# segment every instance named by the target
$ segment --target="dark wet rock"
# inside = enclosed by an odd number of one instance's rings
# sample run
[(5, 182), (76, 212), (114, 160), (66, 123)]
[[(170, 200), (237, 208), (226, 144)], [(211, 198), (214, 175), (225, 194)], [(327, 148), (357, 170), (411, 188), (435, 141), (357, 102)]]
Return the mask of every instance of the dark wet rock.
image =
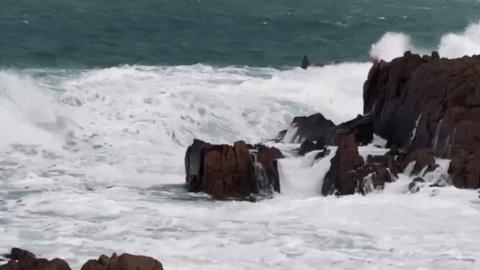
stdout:
[(302, 59), (301, 65), (299, 66), (303, 69), (307, 69), (310, 65), (310, 62), (307, 56), (305, 54)]
[[(278, 168), (278, 164), (277, 160), (284, 157), (280, 150), (274, 147), (269, 147), (262, 145), (257, 145), (257, 160), (262, 166), (268, 178), (268, 183), (273, 184), (274, 191), (280, 192), (280, 180)], [(256, 193), (260, 193), (262, 189), (258, 189)]]
[(313, 141), (322, 141), (329, 145), (333, 144), (334, 140), (335, 130), (335, 124), (330, 120), (325, 118), (321, 113), (317, 113), (309, 116), (303, 116), (295, 117), (292, 122), (290, 128), (294, 130), (294, 133), (287, 143), (293, 143), (302, 142), (306, 140)]
[(162, 264), (158, 261), (150, 257), (126, 254), (119, 255), (118, 257), (115, 253), (110, 257), (102, 255), (96, 260), (90, 260), (82, 266), (81, 270), (163, 270)]
[(190, 192), (197, 192), (202, 191), (202, 180), (200, 177), (203, 173), (203, 167), (204, 149), (210, 145), (200, 140), (195, 139), (192, 145), (188, 147), (185, 157), (185, 161), (186, 177), (187, 187)]
[(418, 149), (413, 151), (407, 155), (403, 165), (407, 166), (411, 163), (414, 163), (414, 165), (410, 175), (418, 175), (423, 172), (423, 174), (433, 171), (436, 167), (433, 151), (427, 148)]
[(271, 196), (274, 190), (280, 191), (278, 168), (276, 160), (283, 157), (282, 153), (278, 149), (261, 145), (250, 146), (241, 141), (235, 142), (234, 146), (226, 145), (213, 145), (198, 140), (194, 140), (193, 144), (188, 148), (185, 156), (186, 182), (187, 189), (192, 192), (204, 192), (212, 196), (213, 199), (223, 200), (230, 199), (251, 199), (251, 195)]
[(354, 133), (356, 140), (357, 144), (362, 145), (366, 145), (370, 144), (373, 140), (373, 118), (370, 116), (364, 116), (358, 115), (355, 119), (345, 122), (337, 126), (337, 133)]
[(25, 250), (18, 248), (12, 248), (10, 254), (5, 254), (4, 257), (8, 259), (17, 261), (21, 260), (25, 260), (34, 259), (36, 258), (35, 254), (27, 250)]
[(411, 181), (408, 186), (408, 188), (409, 192), (414, 193), (415, 193), (419, 192), (423, 185), (426, 181), (422, 178), (421, 177), (417, 177)]
[(368, 156), (366, 161), (359, 155), (355, 134), (353, 133), (342, 134), (337, 137), (338, 150), (331, 161), (331, 166), (324, 179), (322, 190), (322, 195), (329, 195), (333, 194), (340, 195), (347, 195), (357, 193), (365, 194), (375, 190), (382, 190), (386, 183), (392, 183), (398, 176), (398, 165), (396, 161), (396, 157), (395, 152), (389, 152), (384, 155), (372, 156)]
[(354, 133), (344, 134), (337, 138), (337, 142), (338, 148), (335, 155), (331, 161), (331, 166), (324, 179), (321, 191), (323, 195), (332, 195), (330, 194), (343, 195), (354, 194), (361, 180), (363, 180), (364, 176), (357, 173), (356, 169), (360, 168), (364, 164), (364, 160), (359, 154), (357, 145)]
[[(373, 141), (373, 118), (370, 116), (363, 116), (359, 115), (354, 119), (343, 123), (337, 126), (330, 120), (325, 118), (320, 112), (309, 116), (302, 116), (294, 118), (290, 126), (290, 130), (293, 134), (289, 137), (287, 142), (294, 143), (305, 143), (304, 148), (307, 149), (313, 147), (312, 142), (315, 142), (327, 145), (336, 145), (336, 137), (345, 134), (354, 133), (358, 145), (367, 145)], [(289, 132), (284, 133), (282, 139), (285, 139), (285, 135)]]
[(398, 161), (397, 162), (398, 155), (396, 155), (390, 152), (388, 152), (384, 155), (374, 155), (376, 156), (369, 155), (367, 158), (367, 163), (373, 165), (377, 167), (383, 167), (387, 169), (391, 175), (395, 178), (397, 178), (400, 169), (400, 165)]
[(69, 266), (64, 260), (55, 258), (57, 259), (50, 260), (42, 258), (38, 258), (32, 253), (28, 251), (17, 248), (13, 248), (10, 254), (4, 256), (10, 260), (6, 264), (0, 265), (0, 270), (72, 270)]
[(371, 164), (372, 172), (372, 183), (375, 189), (382, 189), (384, 188), (386, 183), (390, 183), (393, 182), (393, 177), (387, 167), (382, 164)]
[(314, 159), (316, 160), (321, 159), (329, 155), (331, 151), (329, 150), (331, 149), (325, 148), (323, 149), (315, 155)]
[(421, 57), (414, 54), (408, 53), (390, 62), (379, 61), (374, 63), (367, 80), (364, 85), (364, 114), (372, 115), (374, 132), (389, 141), (387, 146), (396, 145), (410, 154), (420, 149), (431, 149), (435, 157), (447, 158), (452, 160), (449, 170), (454, 185), (461, 188), (480, 188), (480, 164), (479, 160), (480, 134), (480, 56), (464, 57), (456, 59), (443, 59), (436, 53), (432, 53), (432, 57)]
[(300, 155), (302, 156), (312, 151), (319, 150), (325, 150), (325, 145), (322, 139), (315, 142), (313, 142), (309, 140), (305, 140), (300, 146), (299, 150), (298, 151), (298, 155)]

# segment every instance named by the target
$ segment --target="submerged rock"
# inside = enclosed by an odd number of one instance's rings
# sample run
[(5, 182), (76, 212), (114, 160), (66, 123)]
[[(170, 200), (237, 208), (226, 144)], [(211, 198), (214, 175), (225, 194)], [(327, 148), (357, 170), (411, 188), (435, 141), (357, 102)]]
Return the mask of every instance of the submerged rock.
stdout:
[(10, 254), (4, 256), (10, 260), (5, 264), (0, 266), (0, 270), (71, 270), (68, 264), (64, 260), (56, 258), (52, 260), (41, 258), (37, 258), (33, 253), (26, 250), (21, 249), (17, 248), (13, 248)]
[(278, 149), (262, 145), (250, 146), (241, 141), (235, 142), (234, 146), (226, 145), (214, 145), (203, 142), (199, 140), (194, 140), (193, 144), (188, 147), (185, 158), (186, 178), (186, 185), (188, 190), (192, 192), (204, 192), (212, 196), (213, 199), (223, 200), (230, 199), (251, 199), (252, 195), (271, 196), (274, 190), (280, 192), (279, 175), (276, 160), (283, 157), (281, 153)]
[(134, 255), (127, 254), (123, 254), (119, 256), (115, 253), (110, 257), (102, 255), (96, 260), (90, 260), (82, 266), (81, 270), (163, 270), (162, 264), (158, 261), (150, 257)]

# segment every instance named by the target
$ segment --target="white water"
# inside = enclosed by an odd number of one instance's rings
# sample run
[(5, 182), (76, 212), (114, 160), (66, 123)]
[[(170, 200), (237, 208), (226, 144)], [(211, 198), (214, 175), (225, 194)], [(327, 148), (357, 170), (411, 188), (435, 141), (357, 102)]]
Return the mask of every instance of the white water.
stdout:
[(438, 51), (441, 57), (452, 58), (458, 58), (466, 55), (470, 56), (480, 54), (480, 22), (469, 25), (464, 31), (457, 33), (448, 33), (442, 36), (436, 48), (428, 49), (416, 47), (410, 36), (404, 33), (390, 32), (386, 33), (379, 41), (371, 46), (370, 55), (373, 59), (381, 59), (389, 61), (397, 57), (402, 56), (405, 51), (412, 51), (421, 54), (429, 54), (433, 50)]
[[(286, 128), (293, 117), (319, 111), (337, 123), (354, 117), (362, 111), (362, 85), (371, 64), (365, 63), (346, 63), (305, 70), (295, 69), (283, 71), (265, 68), (217, 68), (206, 66), (151, 67), (131, 66), (83, 71), (38, 70), (0, 71), (0, 122), (3, 128), (0, 137), (0, 252), (15, 246), (27, 248), (41, 256), (66, 258), (74, 269), (79, 269), (83, 262), (102, 253), (125, 252), (150, 255), (162, 261), (166, 269), (473, 269), (479, 268), (480, 202), (477, 192), (446, 188), (425, 188), (415, 194), (404, 193), (411, 178), (403, 175), (383, 192), (339, 198), (318, 196), (322, 178), (329, 166), (329, 158), (314, 162), (314, 152), (298, 159), (293, 153), (298, 145), (291, 144), (277, 145), (290, 156), (280, 162), (283, 194), (258, 203), (238, 202), (212, 202), (206, 196), (187, 194), (182, 188), (184, 177), (183, 160), (185, 149), (194, 137), (214, 142), (229, 143), (238, 139), (257, 142), (274, 137), (279, 130)], [(441, 160), (442, 168), (425, 178), (431, 182), (445, 173), (446, 165)], [(359, 149), (362, 154), (386, 151), (372, 146)]]

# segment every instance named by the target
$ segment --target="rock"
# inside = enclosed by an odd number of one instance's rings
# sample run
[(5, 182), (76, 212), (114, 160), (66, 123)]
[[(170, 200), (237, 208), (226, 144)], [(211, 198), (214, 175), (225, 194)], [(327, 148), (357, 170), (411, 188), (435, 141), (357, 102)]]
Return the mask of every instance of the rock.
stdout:
[(125, 254), (118, 256), (115, 253), (110, 257), (102, 255), (96, 260), (90, 260), (82, 266), (81, 270), (163, 270), (162, 264), (158, 261), (150, 257)]
[(325, 148), (318, 153), (316, 155), (314, 159), (315, 160), (321, 159), (325, 157), (330, 154), (330, 149), (326, 148)]
[(193, 192), (198, 192), (202, 191), (202, 180), (200, 176), (203, 175), (203, 166), (204, 148), (205, 148), (211, 145), (195, 138), (192, 145), (188, 147), (185, 157), (186, 180), (187, 184), (188, 191)]
[(298, 151), (298, 155), (300, 155), (302, 156), (312, 151), (319, 150), (325, 150), (325, 145), (323, 141), (321, 140), (319, 140), (315, 142), (313, 142), (309, 140), (305, 140), (300, 146), (300, 147)]
[(303, 69), (307, 69), (310, 65), (310, 62), (307, 56), (305, 54), (302, 59), (302, 62), (300, 67)]
[(374, 156), (370, 155), (367, 158), (367, 163), (373, 165), (377, 167), (383, 167), (388, 170), (389, 173), (395, 178), (397, 178), (400, 167), (399, 163), (396, 159), (398, 156), (390, 152), (388, 152), (384, 155), (378, 155)]
[[(373, 118), (370, 116), (364, 116), (358, 115), (357, 118), (351, 120), (343, 123), (337, 126), (330, 120), (326, 119), (322, 114), (319, 113), (308, 116), (295, 117), (290, 125), (290, 129), (276, 137), (287, 140), (290, 143), (305, 143), (304, 147), (305, 149), (314, 148), (312, 142), (320, 142), (319, 146), (324, 144), (329, 145), (335, 145), (336, 141), (336, 137), (346, 133), (354, 133), (358, 144), (361, 145), (367, 145), (373, 141)], [(291, 136), (286, 135), (290, 132)]]
[(236, 142), (234, 147), (226, 145), (213, 145), (209, 146), (204, 149), (202, 183), (203, 191), (210, 195), (215, 199), (219, 200), (232, 199), (243, 199), (255, 192), (255, 171), (251, 160), (249, 151), (245, 143), (241, 142)]
[(410, 163), (412, 163), (413, 161), (414, 165), (411, 172), (410, 171), (410, 175), (418, 175), (422, 172), (424, 174), (428, 172), (433, 171), (436, 167), (435, 159), (434, 158), (433, 152), (431, 149), (425, 148), (421, 148), (423, 149), (418, 149), (413, 151), (407, 155), (404, 163), (407, 167)]
[(324, 179), (321, 193), (326, 196), (332, 194), (343, 195), (354, 194), (356, 191), (360, 181), (363, 180), (364, 175), (358, 175), (356, 169), (360, 167), (364, 164), (364, 160), (359, 154), (357, 145), (354, 133), (344, 134), (337, 138), (337, 142), (338, 148), (335, 155), (331, 161), (331, 166)]
[(42, 258), (38, 258), (32, 253), (28, 251), (17, 248), (13, 248), (10, 254), (4, 256), (10, 260), (5, 264), (0, 266), (0, 270), (72, 270), (69, 266), (65, 261), (61, 259), (57, 259), (49, 260)]
[[(454, 185), (461, 188), (480, 188), (480, 165), (478, 161), (480, 144), (480, 56), (464, 57), (456, 59), (444, 59), (434, 52), (431, 57), (422, 57), (410, 53), (389, 62), (380, 61), (375, 62), (370, 70), (368, 78), (364, 85), (364, 114), (370, 115), (373, 119), (373, 126), (374, 132), (388, 141), (387, 146), (395, 145), (406, 151), (407, 156), (416, 155), (415, 151), (423, 149), (431, 149), (434, 157), (446, 158), (452, 160), (449, 170)], [(431, 165), (431, 157), (423, 156), (425, 162)], [(413, 170), (418, 172), (418, 167)]]
[(37, 257), (32, 252), (18, 248), (12, 248), (10, 254), (5, 254), (4, 257), (8, 258), (8, 259), (16, 261), (25, 260), (35, 259)]
[(279, 175), (276, 160), (283, 157), (280, 151), (275, 148), (270, 148), (262, 145), (250, 146), (241, 141), (235, 142), (234, 146), (224, 145), (214, 145), (203, 142), (199, 140), (194, 140), (193, 144), (187, 148), (185, 159), (186, 177), (186, 185), (188, 190), (192, 192), (204, 192), (212, 196), (213, 199), (221, 200), (232, 199), (246, 200), (251, 199), (251, 195), (272, 195), (273, 191), (280, 191)]
[[(269, 147), (262, 145), (257, 145), (258, 152), (257, 157), (257, 161), (262, 165), (266, 172), (268, 178), (268, 182), (273, 184), (274, 191), (280, 192), (280, 179), (278, 169), (278, 165), (277, 160), (284, 157), (280, 150), (274, 147)], [(258, 193), (261, 191), (259, 190), (256, 192)]]
[(383, 189), (386, 183), (390, 183), (393, 182), (393, 178), (387, 167), (386, 167), (382, 164), (373, 164), (375, 165), (371, 165), (372, 171), (372, 183), (375, 189)]
[(357, 144), (362, 145), (366, 145), (370, 144), (373, 140), (373, 118), (370, 116), (364, 116), (358, 115), (355, 119), (345, 122), (337, 126), (337, 130), (336, 133), (354, 133), (356, 140)]
[(335, 128), (335, 124), (330, 120), (326, 119), (322, 114), (319, 113), (308, 116), (295, 117), (292, 121), (290, 129), (293, 129), (291, 138), (284, 138), (288, 139), (287, 143), (295, 143), (302, 142), (306, 140), (313, 141), (322, 141), (330, 145), (334, 143)]
[(425, 183), (425, 181), (424, 179), (420, 177), (417, 177), (409, 183), (408, 188), (409, 192), (413, 193), (417, 193), (421, 188), (423, 183)]

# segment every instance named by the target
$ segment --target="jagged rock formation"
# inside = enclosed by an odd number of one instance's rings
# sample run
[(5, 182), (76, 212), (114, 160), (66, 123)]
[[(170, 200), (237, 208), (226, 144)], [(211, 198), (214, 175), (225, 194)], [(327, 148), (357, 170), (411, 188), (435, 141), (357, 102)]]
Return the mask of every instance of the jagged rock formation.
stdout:
[[(355, 136), (358, 143), (362, 145), (366, 145), (372, 142), (373, 138), (373, 121), (372, 117), (358, 115), (355, 119), (336, 125), (330, 120), (326, 118), (320, 113), (318, 113), (308, 116), (302, 116), (294, 118), (287, 131), (281, 131), (277, 136), (276, 141), (284, 141), (290, 143), (308, 143), (303, 147), (306, 149), (315, 148), (308, 142), (316, 142), (318, 148), (322, 145), (336, 145), (336, 139), (339, 135), (352, 132)], [(300, 156), (306, 152), (299, 151)]]
[(462, 188), (480, 188), (480, 56), (466, 57), (455, 59), (442, 59), (435, 53), (430, 57), (424, 57), (406, 52), (404, 56), (389, 62), (380, 61), (374, 63), (364, 87), (364, 113), (370, 115), (373, 119), (374, 132), (387, 139), (389, 147), (395, 145), (410, 153), (420, 149), (430, 149), (434, 156), (452, 159), (449, 171), (455, 186)]
[(317, 113), (309, 116), (303, 116), (295, 117), (292, 122), (288, 131), (283, 134), (283, 138), (280, 133), (277, 137), (280, 141), (284, 140), (285, 142), (292, 143), (297, 143), (305, 141), (322, 141), (326, 144), (332, 144), (335, 133), (335, 124), (330, 120), (325, 118), (321, 113)]
[(383, 189), (386, 183), (394, 181), (397, 176), (398, 166), (392, 153), (388, 153), (382, 156), (368, 156), (366, 162), (359, 153), (355, 134), (352, 132), (350, 133), (342, 134), (337, 137), (337, 141), (338, 149), (331, 161), (331, 166), (324, 179), (321, 192), (324, 196), (333, 194), (338, 195), (348, 195), (356, 193), (360, 193), (364, 194), (375, 189)]
[(234, 146), (226, 145), (214, 145), (198, 140), (194, 140), (193, 144), (188, 148), (185, 156), (186, 182), (187, 189), (192, 192), (204, 192), (211, 195), (215, 199), (221, 200), (232, 199), (252, 199), (252, 195), (271, 196), (274, 191), (280, 192), (279, 174), (276, 161), (283, 156), (278, 149), (267, 147), (263, 145), (250, 146), (241, 141), (235, 142)]

